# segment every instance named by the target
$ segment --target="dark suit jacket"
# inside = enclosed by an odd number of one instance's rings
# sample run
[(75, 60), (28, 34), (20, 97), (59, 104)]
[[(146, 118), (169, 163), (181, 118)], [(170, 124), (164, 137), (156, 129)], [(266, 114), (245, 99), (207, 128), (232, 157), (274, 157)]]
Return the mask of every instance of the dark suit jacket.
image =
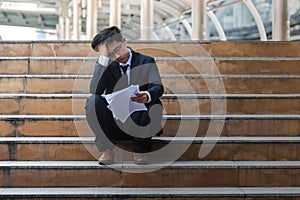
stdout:
[[(160, 98), (164, 91), (162, 84), (161, 78), (158, 71), (157, 65), (154, 58), (132, 51), (132, 62), (130, 68), (130, 84), (139, 85), (141, 91), (148, 91), (151, 96), (151, 102), (145, 104), (148, 108), (154, 104), (161, 104)], [(103, 66), (97, 62), (96, 62), (93, 75), (90, 86), (90, 92), (93, 94), (98, 94), (100, 95), (104, 93), (109, 94), (120, 89), (119, 84), (121, 77), (122, 77), (119, 65), (117, 62), (113, 62), (106, 67)]]

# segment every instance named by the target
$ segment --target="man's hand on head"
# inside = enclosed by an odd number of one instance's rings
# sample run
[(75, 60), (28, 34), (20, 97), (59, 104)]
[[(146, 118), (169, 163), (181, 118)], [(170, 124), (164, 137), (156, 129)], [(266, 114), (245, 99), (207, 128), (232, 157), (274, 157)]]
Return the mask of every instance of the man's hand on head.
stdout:
[(105, 42), (104, 44), (100, 44), (98, 48), (100, 53), (100, 55), (108, 57), (108, 52), (107, 47)]

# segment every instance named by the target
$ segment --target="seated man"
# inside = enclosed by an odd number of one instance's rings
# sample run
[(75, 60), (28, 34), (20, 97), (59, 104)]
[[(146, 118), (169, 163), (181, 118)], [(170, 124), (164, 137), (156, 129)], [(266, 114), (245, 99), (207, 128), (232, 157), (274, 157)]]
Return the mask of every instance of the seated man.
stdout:
[[(159, 98), (161, 97), (164, 91), (162, 84), (160, 75), (154, 58), (136, 52), (127, 47), (127, 43), (126, 39), (122, 34), (118, 27), (114, 26), (102, 30), (93, 38), (91, 46), (96, 51), (101, 54), (95, 65), (94, 72), (90, 85), (90, 93), (92, 94), (88, 99), (86, 105), (86, 112), (87, 120), (96, 137), (95, 142), (97, 147), (102, 154), (98, 161), (102, 164), (106, 165), (114, 163), (114, 148), (117, 140), (133, 140), (133, 159), (136, 164), (147, 164), (147, 158), (146, 153), (151, 151), (151, 147), (152, 143), (151, 138), (155, 135), (159, 135), (163, 132), (161, 123), (162, 117), (162, 104)], [(131, 85), (138, 85), (140, 91), (131, 98), (132, 101), (146, 105), (147, 110), (133, 112), (124, 123), (114, 118), (113, 114), (109, 108), (106, 100), (102, 94), (109, 94), (127, 87)]]

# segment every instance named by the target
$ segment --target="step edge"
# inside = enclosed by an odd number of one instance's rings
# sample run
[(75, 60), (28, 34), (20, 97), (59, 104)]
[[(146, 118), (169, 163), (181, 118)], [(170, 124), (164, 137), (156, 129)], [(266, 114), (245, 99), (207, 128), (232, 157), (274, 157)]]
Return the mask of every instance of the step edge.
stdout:
[[(252, 144), (257, 144), (261, 143), (264, 144), (269, 143), (273, 144), (282, 143), (300, 143), (300, 137), (298, 136), (293, 137), (289, 136), (276, 136), (272, 137), (268, 136), (262, 137), (257, 136), (247, 137), (239, 136), (203, 137), (168, 137), (163, 136), (159, 137), (154, 137), (151, 139), (155, 142), (160, 142), (167, 143), (171, 142), (174, 144), (180, 143), (179, 144), (189, 143), (196, 144), (203, 144), (203, 143), (207, 144), (211, 143), (224, 144), (245, 144), (243, 143)], [(0, 137), (0, 144), (12, 144), (10, 143), (17, 144), (93, 144), (95, 137), (91, 136), (91, 137), (85, 136), (87, 137), (43, 137), (45, 136), (39, 137), (40, 136), (33, 137), (20, 137)]]
[(59, 169), (67, 169), (71, 170), (82, 169), (109, 169), (113, 168), (116, 169), (143, 169), (147, 170), (152, 169), (158, 169), (162, 168), (167, 169), (211, 169), (215, 168), (216, 169), (271, 169), (300, 169), (300, 161), (175, 161), (151, 163), (147, 165), (137, 165), (130, 161), (122, 162), (116, 162), (115, 164), (106, 166), (102, 165), (99, 165), (97, 161), (0, 161), (0, 169)]
[[(161, 74), (161, 78), (164, 79), (218, 79), (216, 80), (225, 79), (300, 79), (300, 75), (262, 75), (252, 74), (246, 75), (248, 74), (238, 75), (220, 75), (198, 74), (184, 74), (180, 75), (174, 74), (176, 75), (170, 74)], [(33, 74), (23, 74), (19, 75), (9, 74), (0, 74), (0, 79), (91, 79), (93, 75), (72, 74), (37, 74), (39, 75)]]
[(248, 196), (252, 195), (259, 196), (300, 196), (300, 187), (247, 187), (219, 187), (211, 188), (213, 187), (201, 188), (189, 188), (185, 187), (177, 188), (123, 188), (103, 187), (99, 188), (95, 187), (90, 187), (62, 188), (64, 187), (56, 188), (41, 188), (36, 187), (32, 188), (0, 188), (0, 196), (14, 196), (18, 197), (23, 196), (41, 197), (52, 196), (81, 196), (86, 197), (90, 195), (95, 197), (95, 195), (104, 197), (113, 195), (124, 196), (130, 195), (131, 197), (135, 195), (142, 196), (151, 196), (155, 195), (164, 196), (191, 196), (189, 195), (202, 197), (211, 196)]
[[(300, 98), (300, 94), (162, 94), (164, 95), (160, 98), (163, 99), (291, 99)], [(26, 98), (31, 99), (29, 98), (38, 99), (38, 98), (45, 99), (49, 98), (58, 99), (69, 99), (74, 98), (78, 99), (79, 98), (87, 98), (92, 95), (90, 94), (79, 93), (73, 94), (72, 93), (66, 94), (58, 94), (36, 93), (26, 93), (28, 94), (22, 93), (1, 93), (0, 95), (0, 99), (9, 99)]]
[[(208, 55), (209, 56), (174, 56), (172, 57), (168, 56), (160, 57), (158, 56), (154, 57), (156, 61), (299, 61), (300, 59), (299, 57), (286, 57), (288, 56), (280, 57), (276, 57), (272, 56), (268, 57), (261, 57), (255, 56), (251, 57), (235, 56), (226, 57), (222, 56), (212, 56), (212, 57)], [(88, 56), (0, 56), (0, 61), (3, 60), (84, 60), (94, 60), (96, 61), (99, 57), (90, 56), (86, 55)]]
[[(249, 114), (247, 115), (243, 114), (237, 115), (239, 114), (235, 115), (163, 115), (163, 119), (166, 120), (298, 120), (300, 119), (300, 115), (298, 114), (256, 114), (258, 115)], [(84, 115), (25, 115), (21, 114), (23, 115), (0, 115), (0, 120), (4, 120), (8, 121), (13, 120), (67, 120), (86, 120), (86, 116)]]

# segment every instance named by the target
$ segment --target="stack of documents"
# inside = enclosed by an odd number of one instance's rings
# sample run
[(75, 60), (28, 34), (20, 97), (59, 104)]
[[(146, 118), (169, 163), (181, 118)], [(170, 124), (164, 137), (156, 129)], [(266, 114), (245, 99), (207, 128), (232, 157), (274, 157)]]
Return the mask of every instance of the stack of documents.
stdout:
[(114, 118), (120, 120), (123, 124), (126, 120), (133, 112), (138, 111), (147, 110), (146, 106), (142, 103), (139, 103), (131, 101), (131, 97), (135, 96), (139, 91), (139, 86), (137, 85), (131, 85), (131, 86), (116, 92), (110, 94), (104, 95), (105, 98), (108, 103), (108, 108), (112, 111), (113, 115)]

